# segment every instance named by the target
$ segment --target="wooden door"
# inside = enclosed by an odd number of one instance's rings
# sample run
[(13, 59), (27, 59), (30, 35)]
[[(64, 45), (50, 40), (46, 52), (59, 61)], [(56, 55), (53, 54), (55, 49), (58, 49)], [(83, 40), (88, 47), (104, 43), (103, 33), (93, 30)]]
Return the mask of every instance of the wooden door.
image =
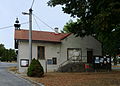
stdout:
[(91, 50), (92, 51), (87, 51), (87, 63), (92, 63), (93, 59), (93, 51)]

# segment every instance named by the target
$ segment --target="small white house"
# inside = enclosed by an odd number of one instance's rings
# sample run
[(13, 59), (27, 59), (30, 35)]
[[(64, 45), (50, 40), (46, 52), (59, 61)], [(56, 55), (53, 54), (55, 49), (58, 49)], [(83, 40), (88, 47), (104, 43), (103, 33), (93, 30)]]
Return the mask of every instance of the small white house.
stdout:
[[(69, 60), (80, 61), (90, 63), (92, 63), (92, 59), (93, 55), (102, 55), (102, 52), (101, 43), (93, 37), (91, 36), (87, 36), (83, 38), (79, 37), (75, 37), (73, 34), (61, 33), (48, 32), (42, 31), (32, 31), (32, 58), (35, 58), (39, 60), (44, 69), (44, 71), (48, 72), (52, 72), (57, 70), (60, 65), (68, 61)], [(29, 32), (28, 30), (24, 30), (20, 29), (22, 30), (15, 30), (15, 48), (18, 49), (18, 66), (19, 72), (26, 72), (28, 64), (27, 66), (27, 64), (29, 61), (29, 41), (28, 43), (29, 36)]]

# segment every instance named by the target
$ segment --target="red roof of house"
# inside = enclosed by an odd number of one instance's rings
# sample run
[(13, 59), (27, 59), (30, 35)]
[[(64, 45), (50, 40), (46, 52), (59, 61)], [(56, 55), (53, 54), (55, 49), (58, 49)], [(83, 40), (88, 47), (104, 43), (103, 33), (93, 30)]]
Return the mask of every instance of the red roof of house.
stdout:
[[(61, 40), (65, 38), (71, 34), (65, 33), (59, 33), (57, 34), (53, 32), (37, 31), (32, 31), (32, 40), (37, 41), (41, 41), (54, 42), (61, 42)], [(15, 40), (28, 40), (29, 38), (29, 30), (15, 30)]]
[(120, 56), (120, 54), (116, 55), (119, 56)]

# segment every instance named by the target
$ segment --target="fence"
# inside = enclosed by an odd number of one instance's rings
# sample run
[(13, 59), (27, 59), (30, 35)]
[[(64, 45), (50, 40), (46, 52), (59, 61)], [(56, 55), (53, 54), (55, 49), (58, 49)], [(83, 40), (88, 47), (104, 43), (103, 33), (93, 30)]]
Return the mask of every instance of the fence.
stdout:
[(94, 70), (97, 71), (105, 70), (106, 71), (110, 71), (111, 69), (111, 57), (109, 56), (94, 56), (93, 58), (93, 62)]

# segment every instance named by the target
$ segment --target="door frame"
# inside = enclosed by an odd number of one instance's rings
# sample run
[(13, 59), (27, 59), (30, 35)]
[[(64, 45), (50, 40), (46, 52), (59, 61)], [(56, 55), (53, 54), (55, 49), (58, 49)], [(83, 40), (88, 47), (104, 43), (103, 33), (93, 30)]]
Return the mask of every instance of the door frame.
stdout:
[(93, 49), (87, 49), (87, 63), (93, 63)]

